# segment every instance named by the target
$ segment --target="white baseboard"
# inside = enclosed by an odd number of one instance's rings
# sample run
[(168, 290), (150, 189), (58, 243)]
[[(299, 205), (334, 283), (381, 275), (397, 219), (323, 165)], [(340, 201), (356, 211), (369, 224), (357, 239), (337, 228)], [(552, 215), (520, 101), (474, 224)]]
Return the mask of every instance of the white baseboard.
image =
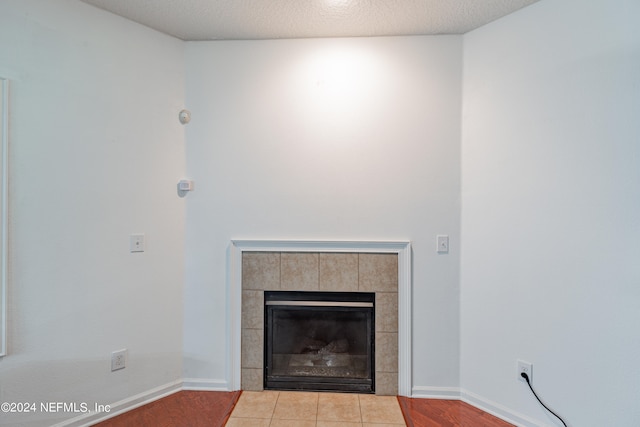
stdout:
[(548, 427), (548, 425), (507, 408), (497, 403), (493, 402), (467, 390), (461, 389), (460, 395), (462, 401), (497, 417), (519, 427)]
[(227, 380), (213, 379), (206, 379), (188, 378), (184, 378), (182, 388), (183, 390), (206, 391), (220, 391), (227, 392), (232, 391), (229, 387)]
[(227, 380), (205, 379), (198, 379), (189, 378), (174, 381), (109, 405), (109, 412), (89, 412), (54, 425), (51, 427), (87, 427), (97, 423), (103, 421), (165, 397), (182, 390), (215, 391), (222, 391), (226, 392), (230, 391)]
[(469, 391), (454, 387), (431, 387), (415, 386), (412, 390), (412, 398), (436, 399), (451, 400), (460, 400), (516, 426), (521, 427), (547, 427), (547, 425), (539, 421), (523, 415), (501, 405), (491, 401)]
[(460, 400), (460, 389), (456, 387), (436, 387), (414, 386), (412, 390), (411, 398), (416, 398), (439, 399), (448, 400)]
[(149, 403), (177, 392), (182, 389), (183, 380), (177, 380), (170, 383), (152, 389), (134, 396), (119, 401), (109, 406), (109, 412), (90, 412), (54, 425), (53, 427), (87, 427)]
[[(53, 427), (87, 427), (157, 400), (182, 390), (207, 391), (220, 391), (227, 392), (231, 391), (226, 380), (186, 378), (181, 380), (177, 380), (112, 404), (109, 412), (103, 412), (99, 413), (91, 412), (54, 425)], [(411, 398), (454, 400), (460, 400), (519, 427), (547, 427), (547, 425), (539, 421), (518, 413), (469, 391), (455, 387), (437, 387), (413, 386)]]

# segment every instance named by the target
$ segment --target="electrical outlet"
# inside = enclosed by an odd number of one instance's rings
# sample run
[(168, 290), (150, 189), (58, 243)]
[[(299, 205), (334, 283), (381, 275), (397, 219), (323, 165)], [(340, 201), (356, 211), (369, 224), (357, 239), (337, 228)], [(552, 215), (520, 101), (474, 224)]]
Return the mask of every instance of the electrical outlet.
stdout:
[(123, 349), (116, 351), (112, 352), (111, 357), (111, 371), (114, 371), (126, 368), (126, 361), (127, 349)]
[(131, 253), (138, 252), (144, 252), (145, 250), (145, 235), (143, 234), (131, 234), (130, 237), (130, 251)]
[(522, 381), (526, 381), (522, 376), (521, 374), (526, 374), (529, 379), (530, 384), (533, 380), (532, 375), (532, 370), (533, 366), (532, 363), (520, 360), (517, 360), (517, 373), (518, 379)]

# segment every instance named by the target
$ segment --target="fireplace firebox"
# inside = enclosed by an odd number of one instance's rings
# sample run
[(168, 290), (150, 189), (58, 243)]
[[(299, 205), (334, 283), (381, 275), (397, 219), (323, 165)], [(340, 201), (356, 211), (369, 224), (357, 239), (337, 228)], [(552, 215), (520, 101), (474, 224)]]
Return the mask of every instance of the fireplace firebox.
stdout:
[(374, 310), (375, 294), (360, 292), (301, 292), (265, 291), (265, 354), (264, 389), (331, 391), (375, 393), (374, 365), (375, 333), (374, 321), (375, 317)]

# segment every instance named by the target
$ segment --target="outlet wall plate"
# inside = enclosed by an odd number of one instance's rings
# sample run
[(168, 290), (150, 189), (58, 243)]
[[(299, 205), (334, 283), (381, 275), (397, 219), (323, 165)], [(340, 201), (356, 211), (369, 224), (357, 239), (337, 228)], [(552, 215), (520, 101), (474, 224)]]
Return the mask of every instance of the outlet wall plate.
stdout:
[(517, 375), (518, 379), (524, 382), (526, 382), (526, 381), (522, 376), (521, 374), (524, 373), (528, 376), (530, 384), (531, 383), (533, 383), (533, 367), (532, 363), (521, 360), (517, 360)]
[(142, 252), (146, 251), (145, 250), (145, 235), (143, 234), (131, 234), (129, 244), (130, 242), (130, 249), (129, 247), (131, 253)]
[(112, 352), (111, 357), (111, 371), (115, 371), (117, 370), (124, 369), (126, 366), (127, 353), (127, 349), (124, 349)]

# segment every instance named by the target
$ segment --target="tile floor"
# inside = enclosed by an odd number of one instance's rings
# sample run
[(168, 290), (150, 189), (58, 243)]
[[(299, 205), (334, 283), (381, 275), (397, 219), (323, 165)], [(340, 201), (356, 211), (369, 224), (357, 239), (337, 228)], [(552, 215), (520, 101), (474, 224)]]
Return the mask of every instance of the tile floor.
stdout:
[(244, 391), (240, 397), (226, 425), (228, 427), (394, 427), (406, 425), (396, 396), (382, 396), (358, 394), (302, 392), (270, 391), (256, 392)]

